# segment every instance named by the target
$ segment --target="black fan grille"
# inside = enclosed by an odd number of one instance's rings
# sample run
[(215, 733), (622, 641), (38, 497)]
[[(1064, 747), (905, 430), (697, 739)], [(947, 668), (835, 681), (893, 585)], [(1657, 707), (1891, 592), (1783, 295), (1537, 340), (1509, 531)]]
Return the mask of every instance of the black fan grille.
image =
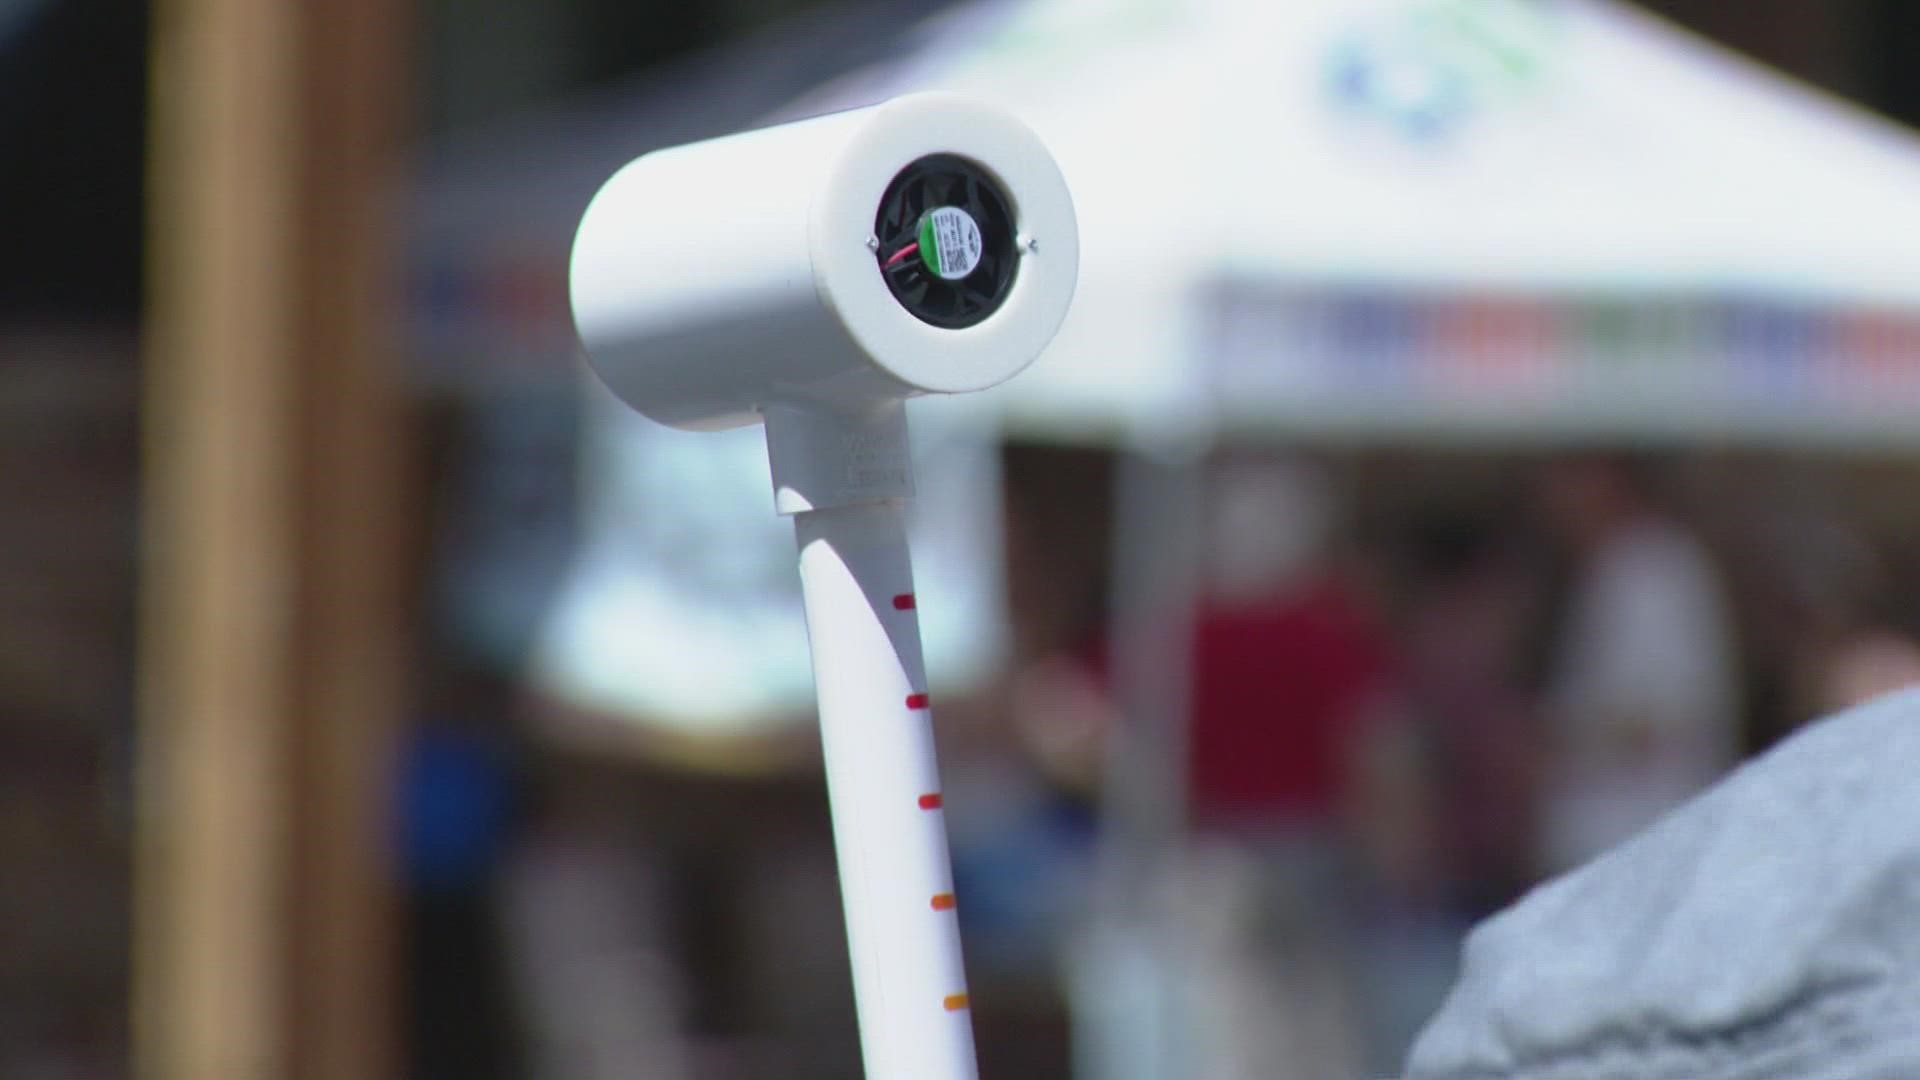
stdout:
[[(923, 157), (906, 166), (888, 185), (876, 216), (874, 234), (879, 242), (877, 255), (886, 284), (897, 301), (918, 319), (941, 328), (958, 329), (978, 324), (1002, 306), (1017, 273), (1018, 257), (1010, 204), (996, 181), (978, 165), (957, 155), (939, 154)], [(971, 216), (981, 232), (982, 252), (979, 263), (963, 278), (950, 280), (933, 273), (918, 256), (888, 261), (917, 239), (920, 222), (929, 211), (946, 206), (958, 207)]]

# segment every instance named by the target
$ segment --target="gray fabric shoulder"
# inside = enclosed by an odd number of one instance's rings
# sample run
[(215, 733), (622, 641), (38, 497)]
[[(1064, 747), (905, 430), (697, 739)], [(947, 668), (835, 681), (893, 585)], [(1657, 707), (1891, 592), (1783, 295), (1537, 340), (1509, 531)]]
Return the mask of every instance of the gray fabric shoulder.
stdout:
[(1694, 1080), (1920, 1076), (1920, 691), (1906, 691), (1811, 725), (1620, 847), (1541, 888), (1475, 930), (1464, 949), (1463, 976), (1410, 1055), (1406, 1080), (1539, 1080), (1673, 1077)]

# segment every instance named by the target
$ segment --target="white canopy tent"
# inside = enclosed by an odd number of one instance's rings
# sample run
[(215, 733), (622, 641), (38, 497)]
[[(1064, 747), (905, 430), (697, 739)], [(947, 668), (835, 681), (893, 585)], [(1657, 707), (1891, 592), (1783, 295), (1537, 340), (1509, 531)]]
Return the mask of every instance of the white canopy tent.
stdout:
[[(1058, 342), (1029, 373), (977, 400), (917, 404), (917, 424), (952, 440), (986, 416), (1018, 435), (1150, 445), (1242, 432), (1300, 440), (1705, 440), (1883, 446), (1914, 441), (1920, 401), (1920, 151), (1911, 135), (1610, 0), (972, 0), (917, 23), (886, 3), (836, 9), (623, 90), (468, 141), (428, 162), (419, 203), (412, 314), (429, 378), (540, 377), (574, 370), (562, 271), (574, 221), (599, 180), (637, 152), (752, 122), (858, 104), (910, 89), (953, 88), (1000, 100), (1027, 118), (1052, 145), (1075, 192), (1084, 244), (1081, 292)], [(541, 650), (553, 679), (602, 707), (730, 722), (805, 704), (805, 652), (766, 644), (801, 637), (791, 596), (718, 604), (681, 584), (786, 560), (784, 531), (749, 489), (711, 525), (728, 544), (641, 548), (649, 507), (687, 499), (658, 463), (688, 452), (757, 489), (763, 468), (753, 436), (674, 449), (678, 437), (594, 401), (588, 550)], [(930, 646), (938, 671), (981, 671), (998, 638), (990, 604), (993, 528), (985, 467), (954, 470), (926, 503), (966, 515), (928, 528)], [(659, 640), (681, 641), (685, 656), (661, 658)], [(686, 659), (750, 655), (745, 667)]]

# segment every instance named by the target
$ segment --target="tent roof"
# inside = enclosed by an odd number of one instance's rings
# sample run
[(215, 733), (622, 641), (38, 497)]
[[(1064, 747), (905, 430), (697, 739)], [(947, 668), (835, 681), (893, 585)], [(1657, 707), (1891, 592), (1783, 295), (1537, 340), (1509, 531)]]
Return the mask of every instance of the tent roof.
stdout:
[(1920, 305), (1920, 138), (1622, 3), (1605, 0), (1484, 0), (1479, 4), (1243, 0), (975, 1), (931, 20), (910, 53), (834, 82), (783, 111), (787, 116), (858, 104), (912, 89), (953, 88), (1000, 100), (1029, 119), (1053, 148), (1074, 188), (1091, 243), (1108, 234), (1127, 238), (1112, 257), (1151, 253), (1160, 261), (1194, 259), (1240, 279), (1258, 277), (1551, 290), (1686, 290)]
[[(1031, 432), (1099, 438), (1267, 421), (1298, 430), (1421, 430), (1683, 434), (1693, 431), (1795, 436), (1799, 428), (1882, 440), (1905, 423), (1887, 403), (1920, 401), (1920, 293), (1920, 139), (1613, 0), (970, 0), (906, 13), (884, 2), (835, 8), (626, 88), (470, 141), (428, 160), (417, 221), (416, 326), (428, 352), (471, 364), (474, 352), (527, 358), (544, 370), (574, 347), (564, 294), (564, 259), (578, 213), (600, 181), (631, 156), (655, 146), (932, 87), (961, 90), (1006, 103), (1048, 140), (1073, 190), (1082, 230), (1082, 284), (1074, 309), (1042, 363), (979, 403)], [(1775, 378), (1778, 357), (1818, 359), (1842, 402), (1802, 410), (1799, 378)], [(1549, 372), (1510, 383), (1477, 376), (1437, 392), (1448, 370), (1478, 371), (1485, 352), (1532, 352), (1504, 370)], [(1406, 353), (1402, 381), (1341, 385), (1356, 354)], [(1446, 392), (1481, 402), (1481, 413), (1449, 411)], [(1220, 364), (1259, 376), (1221, 387)], [(1618, 348), (1659, 363), (1615, 364)], [(1450, 334), (1460, 358), (1432, 346)]]
[[(1920, 398), (1920, 381), (1892, 368), (1920, 358), (1914, 326), (1889, 310), (1920, 308), (1920, 138), (1628, 6), (1608, 0), (1290, 0), (973, 1), (928, 21), (910, 52), (845, 76), (790, 105), (784, 116), (854, 105), (913, 89), (950, 88), (1001, 101), (1028, 119), (1052, 148), (1074, 192), (1082, 227), (1082, 290), (1044, 362), (996, 394), (1011, 424), (1032, 430), (1109, 437), (1179, 429), (1274, 428), (1311, 435), (1497, 433), (1523, 437), (1886, 439), (1905, 428), (1883, 403)], [(1819, 362), (1822, 378), (1778, 377), (1781, 360)], [(1356, 379), (1346, 372), (1366, 356), (1391, 377)], [(1855, 365), (1836, 358), (1864, 342), (1870, 355)], [(1844, 327), (1828, 316), (1843, 311), (1870, 321)]]

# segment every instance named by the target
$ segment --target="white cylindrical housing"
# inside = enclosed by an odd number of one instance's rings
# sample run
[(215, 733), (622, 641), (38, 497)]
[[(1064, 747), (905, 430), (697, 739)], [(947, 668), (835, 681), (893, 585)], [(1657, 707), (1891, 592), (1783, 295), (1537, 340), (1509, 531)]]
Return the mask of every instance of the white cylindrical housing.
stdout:
[(866, 1070), (874, 1080), (978, 1080), (972, 1035), (913, 585), (899, 501), (890, 500), (796, 514), (801, 577), (817, 687), (834, 827)]
[[(570, 273), (574, 317), (589, 356), (604, 382), (628, 404), (657, 421), (685, 428), (712, 429), (753, 422), (766, 407), (836, 407), (921, 393), (979, 391), (1013, 376), (1037, 356), (1063, 320), (1078, 273), (1078, 236), (1067, 187), (1047, 150), (1027, 127), (1003, 111), (948, 94), (915, 94), (878, 105), (654, 152), (638, 158), (611, 178), (590, 204), (575, 238)], [(954, 155), (983, 170), (1005, 194), (1018, 242), (1017, 270), (1003, 302), (981, 321), (955, 330), (918, 319), (889, 291), (874, 244), (876, 216), (890, 184), (911, 164), (933, 155)]]

